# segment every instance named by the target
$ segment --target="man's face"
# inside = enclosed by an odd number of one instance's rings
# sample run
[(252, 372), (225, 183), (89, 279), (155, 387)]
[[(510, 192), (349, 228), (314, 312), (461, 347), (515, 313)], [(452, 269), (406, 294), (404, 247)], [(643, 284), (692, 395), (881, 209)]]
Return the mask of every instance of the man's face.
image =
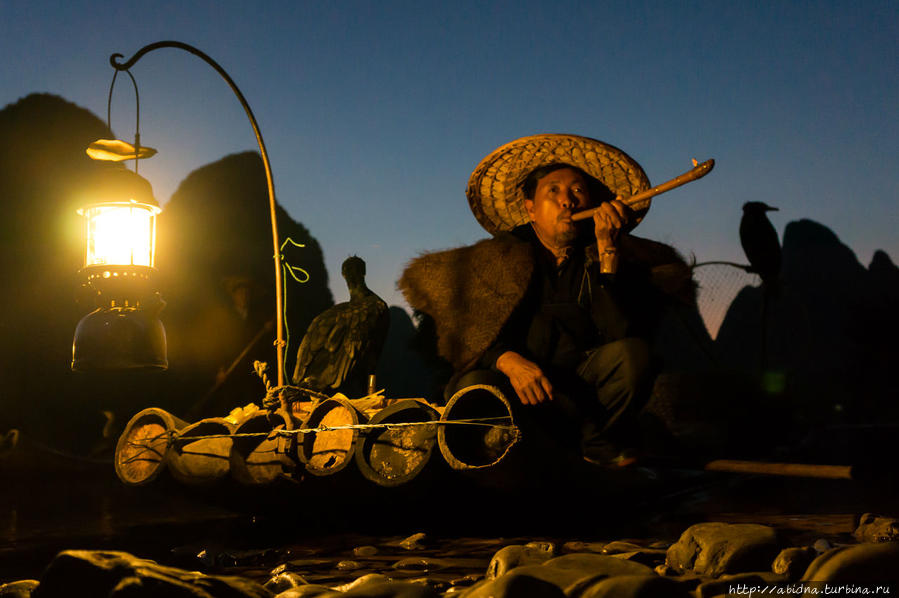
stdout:
[(531, 221), (539, 237), (544, 244), (549, 243), (557, 247), (567, 247), (572, 245), (578, 236), (578, 228), (571, 218), (573, 212), (589, 207), (591, 202), (586, 181), (580, 173), (570, 168), (560, 168), (538, 179), (533, 200), (525, 199), (525, 207)]

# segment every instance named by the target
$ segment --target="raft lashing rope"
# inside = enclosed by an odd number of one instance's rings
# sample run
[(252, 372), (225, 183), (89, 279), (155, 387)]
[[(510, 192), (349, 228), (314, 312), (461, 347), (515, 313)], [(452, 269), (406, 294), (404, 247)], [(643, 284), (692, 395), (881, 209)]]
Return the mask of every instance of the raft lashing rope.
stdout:
[(152, 437), (145, 438), (138, 442), (130, 442), (130, 445), (136, 447), (141, 446), (151, 451), (153, 443), (164, 440), (171, 443), (197, 440), (221, 438), (264, 438), (275, 436), (293, 438), (303, 434), (311, 434), (344, 430), (389, 430), (403, 428), (420, 428), (450, 425), (460, 425), (485, 426), (489, 428), (505, 430), (520, 435), (520, 430), (514, 425), (503, 426), (490, 422), (500, 420), (509, 421), (509, 418), (482, 418), (465, 420), (364, 424), (356, 424), (332, 426), (323, 425), (315, 428), (286, 430), (280, 429), (267, 432), (199, 435), (182, 435), (175, 431), (171, 431)]
[[(340, 395), (329, 397), (294, 387), (288, 390), (292, 399), (287, 410), (275, 406), (283, 402), (285, 389), (270, 389), (265, 409), (235, 410), (235, 417), (210, 419), (188, 424), (158, 408), (144, 409), (129, 421), (116, 446), (115, 467), (120, 480), (127, 485), (145, 485), (158, 479), (165, 471), (178, 482), (189, 485), (208, 485), (229, 476), (246, 485), (266, 485), (285, 477), (293, 480), (336, 475), (340, 471), (353, 471), (381, 486), (397, 486), (409, 482), (426, 469), (436, 446), (452, 470), (477, 470), (500, 465), (522, 437), (508, 401), (498, 388), (480, 385), (459, 390), (444, 408), (436, 408), (421, 399), (383, 399), (383, 391), (352, 401)], [(310, 401), (297, 400), (303, 397), (315, 397)]]

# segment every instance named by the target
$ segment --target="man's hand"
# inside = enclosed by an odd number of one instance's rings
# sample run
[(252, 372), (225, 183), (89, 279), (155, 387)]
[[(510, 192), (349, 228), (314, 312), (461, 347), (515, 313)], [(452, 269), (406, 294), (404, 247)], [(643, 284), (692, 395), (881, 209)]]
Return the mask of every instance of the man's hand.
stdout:
[(508, 377), (522, 404), (529, 405), (536, 405), (545, 401), (553, 399), (553, 392), (551, 383), (545, 376), (539, 366), (514, 351), (506, 351), (497, 358), (495, 367)]
[(630, 222), (632, 211), (618, 198), (609, 202), (602, 202), (593, 216), (595, 234), (597, 241), (598, 249), (601, 254), (604, 249), (615, 247), (620, 230)]

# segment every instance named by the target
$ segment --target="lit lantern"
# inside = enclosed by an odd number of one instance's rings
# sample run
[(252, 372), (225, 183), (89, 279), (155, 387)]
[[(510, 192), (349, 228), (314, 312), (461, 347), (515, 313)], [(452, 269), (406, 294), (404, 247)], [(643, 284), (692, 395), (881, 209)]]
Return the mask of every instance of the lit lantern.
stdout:
[(155, 250), (156, 216), (161, 210), (153, 197), (150, 183), (135, 173), (115, 165), (104, 165), (98, 169), (99, 176), (90, 190), (90, 203), (78, 211), (83, 217), (85, 283), (96, 303), (96, 309), (81, 320), (76, 329), (73, 345), (73, 369), (81, 371), (132, 369), (167, 369), (165, 331), (158, 316), (164, 305), (153, 285)]
[(87, 207), (80, 211), (85, 219), (85, 234), (86, 244), (84, 267), (101, 266), (143, 266), (150, 267), (154, 266), (155, 218), (160, 209), (156, 206), (140, 203), (131, 199), (128, 203), (104, 204)]

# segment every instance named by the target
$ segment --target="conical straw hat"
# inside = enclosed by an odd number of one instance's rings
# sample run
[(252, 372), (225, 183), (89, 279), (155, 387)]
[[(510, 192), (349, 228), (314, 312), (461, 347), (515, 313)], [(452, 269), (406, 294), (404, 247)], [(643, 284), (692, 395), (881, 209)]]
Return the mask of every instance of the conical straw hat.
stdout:
[[(538, 167), (559, 163), (564, 163), (578, 167), (604, 184), (616, 195), (628, 197), (651, 187), (647, 176), (639, 164), (620, 149), (597, 140), (581, 136), (564, 134), (540, 134), (521, 138), (497, 148), (480, 162), (470, 177), (466, 192), (471, 209), (479, 223), (491, 234), (509, 230), (529, 221), (524, 205), (524, 196), (521, 185), (529, 173)], [(636, 212), (636, 223), (640, 222), (649, 208), (651, 200), (647, 199), (632, 207)]]

